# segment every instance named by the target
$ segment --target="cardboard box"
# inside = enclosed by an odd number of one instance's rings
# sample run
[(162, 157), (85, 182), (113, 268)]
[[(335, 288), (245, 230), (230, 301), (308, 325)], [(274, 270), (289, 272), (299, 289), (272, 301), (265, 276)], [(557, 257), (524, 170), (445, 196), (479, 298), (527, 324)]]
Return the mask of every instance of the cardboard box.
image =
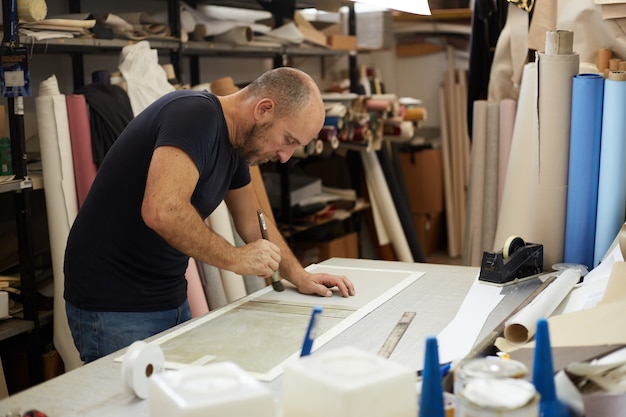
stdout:
[(445, 241), (444, 236), (444, 213), (440, 211), (441, 212), (423, 213), (413, 213), (412, 215), (416, 230), (417, 238), (422, 249), (423, 254), (427, 256), (441, 249)]
[(400, 152), (400, 160), (407, 190), (408, 198), (412, 213), (432, 213), (444, 211), (443, 167), (442, 153), (440, 149), (423, 149), (425, 150)]
[(343, 35), (337, 34), (331, 34), (327, 36), (327, 45), (331, 48), (337, 50), (356, 50), (357, 46), (357, 38), (354, 36)]
[(320, 262), (333, 257), (350, 258), (359, 259), (358, 240), (358, 235), (355, 231), (328, 241), (318, 242), (295, 242), (295, 252), (302, 265), (306, 267), (310, 264)]

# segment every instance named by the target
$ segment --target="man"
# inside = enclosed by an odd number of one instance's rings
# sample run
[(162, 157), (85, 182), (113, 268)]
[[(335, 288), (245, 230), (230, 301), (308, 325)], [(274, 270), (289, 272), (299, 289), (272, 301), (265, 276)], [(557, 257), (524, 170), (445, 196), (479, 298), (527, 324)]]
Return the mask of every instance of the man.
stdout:
[[(303, 269), (282, 238), (275, 225), (268, 221), (269, 240), (262, 239), (257, 214), (260, 205), (250, 181), (249, 165), (273, 161), (287, 162), (297, 147), (305, 145), (317, 135), (323, 124), (325, 113), (319, 89), (309, 75), (291, 68), (280, 68), (267, 72), (243, 89), (231, 95), (219, 97), (206, 92), (180, 91), (170, 93), (159, 99), (134, 118), (109, 150), (70, 231), (65, 256), (65, 290), (66, 310), (72, 335), (83, 361), (89, 362), (189, 319), (191, 315), (186, 296), (185, 272), (189, 257), (243, 275), (270, 276), (276, 269), (302, 293), (330, 297), (334, 286), (344, 298), (355, 293), (353, 285), (346, 277), (327, 274), (311, 274)], [(235, 248), (203, 223), (222, 200), (226, 202), (238, 232), (247, 244)]]

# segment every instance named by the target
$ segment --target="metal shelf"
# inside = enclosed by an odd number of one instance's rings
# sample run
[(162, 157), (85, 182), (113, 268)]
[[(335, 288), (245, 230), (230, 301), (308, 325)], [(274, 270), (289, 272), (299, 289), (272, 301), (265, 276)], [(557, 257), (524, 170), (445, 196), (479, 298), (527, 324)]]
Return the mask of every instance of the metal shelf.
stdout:
[(25, 189), (29, 189), (33, 188), (32, 180), (28, 179), (16, 179), (12, 180), (0, 182), (0, 193), (19, 191)]

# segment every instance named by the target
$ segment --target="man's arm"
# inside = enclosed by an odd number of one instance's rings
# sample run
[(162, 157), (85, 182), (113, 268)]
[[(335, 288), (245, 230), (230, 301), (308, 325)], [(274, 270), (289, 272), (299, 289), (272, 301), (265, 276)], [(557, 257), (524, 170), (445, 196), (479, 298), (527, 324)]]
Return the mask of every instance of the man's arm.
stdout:
[(202, 262), (243, 275), (251, 275), (268, 276), (277, 268), (280, 257), (278, 250), (270, 241), (258, 240), (239, 248), (234, 247), (230, 243), (207, 227), (201, 217), (191, 203), (191, 196), (199, 178), (199, 174), (195, 164), (187, 154), (178, 148), (170, 146), (163, 146), (155, 149), (149, 170), (142, 207), (142, 216), (146, 224), (178, 250)]
[[(269, 218), (265, 216), (269, 240), (280, 249), (280, 264), (279, 271), (281, 275), (295, 285), (299, 291), (305, 294), (315, 294), (323, 296), (329, 296), (333, 294), (329, 288), (337, 287), (342, 296), (346, 297), (354, 294), (354, 286), (346, 277), (327, 274), (312, 274), (305, 271), (289, 247), (276, 226)], [(239, 234), (246, 243), (250, 243), (262, 239), (260, 228), (257, 216), (257, 211), (261, 206), (251, 183), (236, 190), (230, 190), (227, 194), (225, 200)]]

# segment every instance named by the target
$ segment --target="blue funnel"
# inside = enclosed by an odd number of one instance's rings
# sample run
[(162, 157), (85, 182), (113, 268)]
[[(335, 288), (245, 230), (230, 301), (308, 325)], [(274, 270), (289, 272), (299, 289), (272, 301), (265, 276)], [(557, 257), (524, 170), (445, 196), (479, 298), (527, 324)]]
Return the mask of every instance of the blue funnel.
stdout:
[(556, 390), (554, 380), (554, 371), (551, 348), (548, 325), (546, 319), (538, 319), (535, 340), (535, 346), (533, 366), (533, 383), (537, 391), (540, 395), (539, 414), (540, 417), (571, 417), (571, 412), (565, 403), (559, 400), (556, 395)]
[(419, 417), (444, 417), (445, 413), (444, 406), (444, 398), (442, 382), (441, 368), (439, 362), (437, 341), (435, 337), (428, 337), (426, 341), (425, 357), (424, 362), (422, 386), (419, 405)]

